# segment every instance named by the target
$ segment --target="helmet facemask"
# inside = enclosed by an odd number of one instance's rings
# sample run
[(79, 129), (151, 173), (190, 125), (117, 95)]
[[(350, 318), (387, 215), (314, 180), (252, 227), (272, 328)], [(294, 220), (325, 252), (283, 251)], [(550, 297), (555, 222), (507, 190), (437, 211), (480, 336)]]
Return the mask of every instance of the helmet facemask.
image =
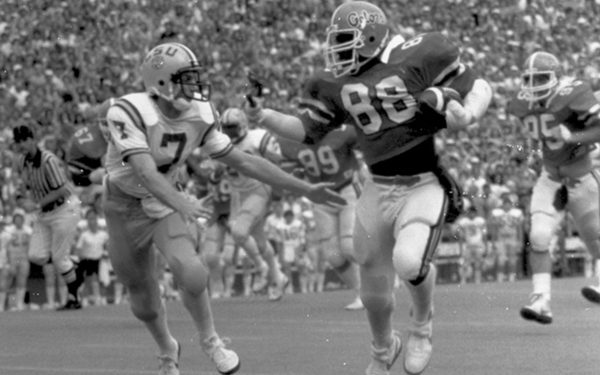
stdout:
[(558, 79), (555, 72), (551, 70), (546, 71), (528, 71), (521, 75), (522, 84), (521, 85), (521, 93), (525, 99), (531, 102), (536, 102), (548, 98), (553, 93), (553, 89), (558, 85)]
[(336, 78), (347, 74), (354, 74), (365, 64), (380, 53), (387, 42), (389, 35), (389, 31), (386, 25), (378, 24), (368, 24), (361, 30), (357, 28), (353, 28), (338, 30), (335, 25), (329, 27), (327, 33), (325, 57), (327, 69), (331, 71)]

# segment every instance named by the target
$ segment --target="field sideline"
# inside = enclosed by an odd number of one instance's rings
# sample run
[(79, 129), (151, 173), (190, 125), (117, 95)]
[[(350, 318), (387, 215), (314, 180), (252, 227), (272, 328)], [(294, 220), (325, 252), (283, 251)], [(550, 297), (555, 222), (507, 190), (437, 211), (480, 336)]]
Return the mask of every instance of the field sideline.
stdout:
[[(448, 284), (438, 285), (434, 326), (434, 357), (425, 375), (503, 374), (565, 374), (600, 375), (600, 307), (587, 302), (580, 295), (579, 289), (587, 282), (582, 278), (566, 278), (553, 280), (553, 302), (554, 324), (547, 326), (526, 322), (519, 317), (518, 308), (526, 301), (530, 288), (528, 280), (509, 284), (487, 283), (479, 286)], [(249, 299), (239, 298), (214, 301), (213, 307), (217, 328), (223, 336), (232, 337), (232, 346), (242, 358), (241, 375), (306, 375), (363, 374), (369, 360), (369, 334), (364, 312), (345, 312), (341, 307), (352, 298), (348, 290), (318, 294), (286, 296), (283, 302), (271, 303), (262, 298)], [(129, 312), (128, 305), (120, 306), (92, 307), (76, 312), (33, 311), (20, 313), (9, 312), (0, 314), (0, 375), (101, 374), (137, 375), (156, 374), (155, 348), (149, 335)], [(172, 331), (183, 344), (181, 367), (182, 375), (218, 374), (198, 347), (191, 322), (179, 302), (169, 302), (168, 308)], [(407, 292), (401, 288), (397, 293), (396, 328), (405, 331), (408, 314)], [(392, 374), (404, 374), (400, 360), (392, 370)]]

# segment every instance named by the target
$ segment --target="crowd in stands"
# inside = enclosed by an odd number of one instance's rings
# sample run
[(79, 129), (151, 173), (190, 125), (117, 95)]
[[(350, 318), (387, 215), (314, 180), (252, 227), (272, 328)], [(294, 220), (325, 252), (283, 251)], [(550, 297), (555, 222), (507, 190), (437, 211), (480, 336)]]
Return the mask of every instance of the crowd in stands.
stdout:
[[(240, 105), (249, 70), (266, 82), (269, 107), (293, 111), (305, 79), (324, 65), (321, 51), (330, 14), (339, 2), (331, 0), (176, 0), (167, 2), (144, 0), (85, 0), (77, 2), (3, 0), (0, 13), (0, 213), (5, 223), (17, 207), (17, 182), (11, 171), (11, 128), (20, 124), (31, 124), (57, 154), (63, 153), (70, 135), (85, 122), (81, 111), (106, 99), (142, 89), (137, 69), (149, 48), (162, 40), (179, 39), (192, 48), (205, 66), (213, 86), (213, 98), (219, 110)], [(491, 82), (495, 91), (493, 104), (481, 123), (464, 131), (443, 133), (437, 140), (443, 160), (463, 187), (468, 205), (487, 221), (506, 196), (527, 215), (528, 199), (536, 176), (526, 140), (526, 129), (515, 125), (506, 111), (506, 105), (518, 89), (519, 73), (525, 56), (540, 49), (556, 54), (561, 60), (564, 72), (589, 80), (596, 91), (600, 86), (600, 0), (453, 0), (443, 1), (377, 0), (377, 4), (386, 11), (395, 30), (408, 37), (421, 32), (440, 31), (462, 46), (462, 61)]]

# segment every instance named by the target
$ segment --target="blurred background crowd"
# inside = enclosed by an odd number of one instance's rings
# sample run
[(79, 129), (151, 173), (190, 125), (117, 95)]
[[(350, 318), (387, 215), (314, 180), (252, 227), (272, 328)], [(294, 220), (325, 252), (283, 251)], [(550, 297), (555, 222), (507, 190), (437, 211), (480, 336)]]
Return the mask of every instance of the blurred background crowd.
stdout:
[[(268, 84), (268, 106), (293, 112), (305, 78), (324, 65), (321, 51), (330, 15), (340, 1), (329, 0), (174, 0), (169, 2), (145, 0), (83, 0), (76, 3), (53, 0), (3, 0), (0, 9), (0, 183), (0, 214), (8, 218), (17, 204), (15, 199), (18, 183), (11, 174), (11, 128), (20, 124), (32, 125), (44, 140), (43, 145), (63, 155), (70, 135), (85, 122), (81, 111), (106, 99), (143, 89), (137, 70), (145, 53), (161, 40), (176, 38), (189, 46), (205, 65), (213, 86), (213, 98), (219, 110), (241, 104), (248, 68)], [(462, 46), (462, 60), (491, 82), (495, 91), (493, 105), (480, 124), (465, 131), (443, 133), (438, 138), (438, 146), (445, 162), (464, 188), (467, 201), (485, 220), (506, 196), (526, 213), (528, 198), (536, 176), (530, 162), (531, 153), (527, 146), (525, 129), (514, 124), (506, 112), (506, 104), (517, 91), (522, 61), (532, 51), (543, 49), (558, 56), (566, 73), (589, 80), (596, 91), (600, 86), (600, 0), (450, 0), (444, 1), (376, 0), (376, 4), (386, 12), (395, 31), (409, 37), (419, 32), (440, 31)]]

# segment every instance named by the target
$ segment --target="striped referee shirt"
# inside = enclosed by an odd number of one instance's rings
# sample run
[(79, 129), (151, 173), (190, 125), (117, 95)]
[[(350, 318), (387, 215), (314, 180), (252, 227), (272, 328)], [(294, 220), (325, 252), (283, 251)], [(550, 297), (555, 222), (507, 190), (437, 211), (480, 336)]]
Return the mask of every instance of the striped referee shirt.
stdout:
[(26, 155), (21, 155), (17, 160), (16, 166), (21, 178), (27, 189), (31, 191), (35, 202), (40, 202), (47, 194), (64, 186), (66, 186), (70, 193), (74, 195), (74, 188), (70, 181), (67, 179), (66, 174), (61, 161), (56, 155), (48, 151), (38, 149), (37, 153), (31, 158)]

